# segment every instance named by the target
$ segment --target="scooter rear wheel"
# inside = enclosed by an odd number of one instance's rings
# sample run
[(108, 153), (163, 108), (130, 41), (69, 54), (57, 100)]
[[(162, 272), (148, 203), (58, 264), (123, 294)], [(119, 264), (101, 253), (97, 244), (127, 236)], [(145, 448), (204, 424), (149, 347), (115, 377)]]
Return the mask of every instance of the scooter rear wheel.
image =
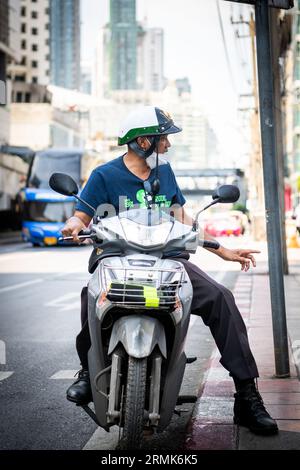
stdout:
[(146, 385), (147, 363), (147, 358), (137, 359), (129, 356), (128, 361), (128, 368), (124, 416), (124, 424), (122, 448), (130, 450), (135, 449), (139, 449), (141, 446), (143, 433), (145, 398)]

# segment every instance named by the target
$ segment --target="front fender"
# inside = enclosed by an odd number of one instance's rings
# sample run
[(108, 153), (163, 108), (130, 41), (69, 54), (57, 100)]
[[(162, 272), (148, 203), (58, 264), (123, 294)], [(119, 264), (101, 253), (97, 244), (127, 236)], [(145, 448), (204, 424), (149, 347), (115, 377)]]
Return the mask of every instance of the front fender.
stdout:
[(128, 355), (137, 358), (149, 357), (156, 345), (158, 346), (162, 355), (166, 358), (166, 341), (164, 329), (160, 322), (154, 318), (136, 315), (130, 315), (132, 316), (121, 317), (114, 323), (109, 345), (108, 354), (112, 353), (120, 341), (124, 347)]

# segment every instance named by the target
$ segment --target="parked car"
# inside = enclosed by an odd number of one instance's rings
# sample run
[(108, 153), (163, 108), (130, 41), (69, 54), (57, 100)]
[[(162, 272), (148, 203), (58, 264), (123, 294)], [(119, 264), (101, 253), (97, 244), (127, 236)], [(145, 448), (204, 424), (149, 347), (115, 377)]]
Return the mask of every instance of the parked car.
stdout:
[(228, 213), (224, 214), (216, 214), (212, 215), (209, 219), (204, 222), (204, 228), (206, 232), (212, 236), (216, 237), (229, 236), (238, 236), (242, 234), (243, 230), (241, 225), (238, 219), (233, 215), (229, 215)]

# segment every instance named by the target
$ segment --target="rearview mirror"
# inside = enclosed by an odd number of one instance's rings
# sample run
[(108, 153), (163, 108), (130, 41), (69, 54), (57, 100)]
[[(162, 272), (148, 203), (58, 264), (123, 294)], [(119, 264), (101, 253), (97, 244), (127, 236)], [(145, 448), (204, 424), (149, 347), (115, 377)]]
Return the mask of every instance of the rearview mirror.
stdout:
[(78, 188), (76, 183), (69, 175), (61, 173), (53, 173), (50, 178), (49, 181), (49, 186), (55, 191), (61, 194), (68, 196), (73, 196), (77, 194), (78, 192)]
[(214, 191), (212, 195), (213, 200), (217, 200), (217, 202), (224, 203), (232, 203), (236, 202), (239, 198), (240, 196), (240, 192), (238, 187), (233, 185), (223, 185), (214, 190)]

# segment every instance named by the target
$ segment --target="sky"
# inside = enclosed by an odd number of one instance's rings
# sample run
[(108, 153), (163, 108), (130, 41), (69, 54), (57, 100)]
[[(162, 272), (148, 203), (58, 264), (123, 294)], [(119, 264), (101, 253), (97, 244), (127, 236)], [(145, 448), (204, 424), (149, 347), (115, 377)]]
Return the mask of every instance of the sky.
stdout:
[[(194, 98), (208, 117), (212, 126), (218, 135), (220, 151), (229, 163), (238, 165), (245, 156), (249, 139), (247, 132), (242, 127), (247, 117), (245, 113), (237, 111), (238, 107), (245, 107), (243, 101), (239, 101), (239, 94), (249, 93), (251, 89), (251, 78), (252, 74), (251, 57), (248, 39), (235, 39), (234, 34), (237, 26), (232, 26), (230, 19), (232, 14), (235, 21), (242, 15), (248, 20), (251, 6), (242, 4), (233, 4), (227, 1), (215, 0), (136, 0), (137, 10), (137, 17), (139, 21), (147, 19), (148, 27), (163, 27), (165, 46), (164, 53), (164, 74), (170, 80), (187, 76), (190, 80)], [(82, 32), (81, 55), (83, 61), (93, 62), (95, 51), (95, 39), (99, 28), (109, 21), (109, 0), (81, 0), (81, 22)], [(227, 60), (218, 14), (218, 1), (221, 15), (227, 53)], [(239, 25), (240, 34), (247, 34), (247, 25)]]

